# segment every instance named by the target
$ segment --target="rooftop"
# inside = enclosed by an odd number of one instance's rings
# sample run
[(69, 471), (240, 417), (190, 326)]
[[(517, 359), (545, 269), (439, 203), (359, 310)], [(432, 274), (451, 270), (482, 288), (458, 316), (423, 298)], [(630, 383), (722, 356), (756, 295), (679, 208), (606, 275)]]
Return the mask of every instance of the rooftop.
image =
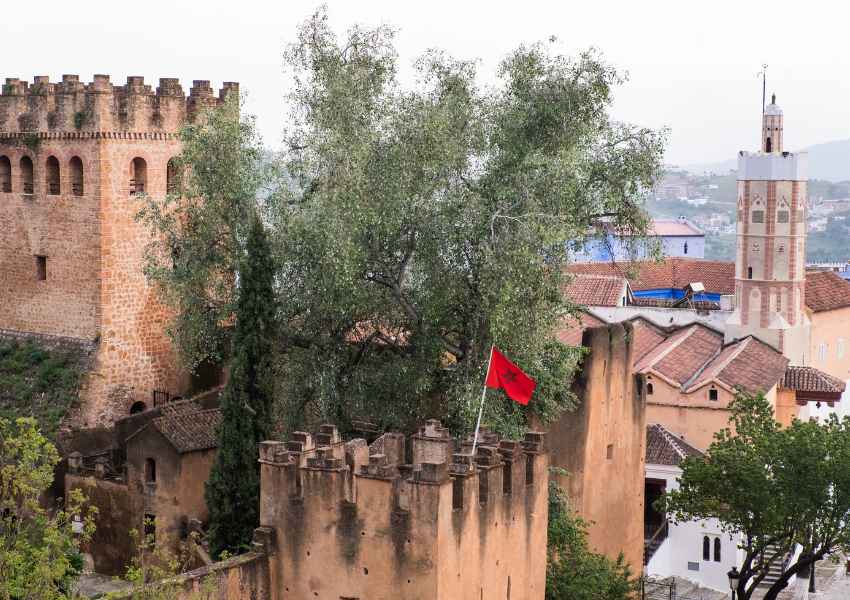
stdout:
[(150, 424), (165, 437), (180, 454), (194, 451), (212, 449), (218, 447), (217, 429), (221, 421), (221, 411), (217, 408), (205, 410), (193, 411), (186, 405), (177, 410), (167, 412), (163, 411), (163, 416), (156, 418)]
[(662, 236), (704, 236), (705, 233), (685, 219), (653, 219), (649, 235)]
[(570, 301), (576, 304), (583, 305), (608, 306), (618, 306), (622, 304), (622, 299), (627, 293), (628, 286), (626, 278), (622, 276), (587, 274), (579, 273), (572, 277), (571, 281), (565, 286), (564, 292)]
[(661, 424), (652, 424), (647, 426), (646, 453), (646, 464), (653, 464), (677, 466), (686, 458), (690, 456), (703, 456), (703, 453), (666, 429)]
[(735, 264), (731, 262), (684, 258), (668, 258), (661, 262), (646, 260), (619, 263), (615, 262), (603, 262), (577, 263), (569, 266), (568, 270), (573, 273), (577, 273), (626, 277), (633, 291), (641, 291), (659, 289), (681, 289), (690, 283), (702, 282), (708, 292), (723, 294), (734, 294)]
[(843, 381), (829, 374), (812, 367), (800, 366), (789, 366), (786, 371), (783, 382), (784, 387), (800, 392), (811, 392), (831, 394), (842, 394), (846, 386)]
[(807, 271), (806, 276), (806, 305), (814, 312), (821, 312), (850, 306), (850, 283), (835, 272), (829, 271)]

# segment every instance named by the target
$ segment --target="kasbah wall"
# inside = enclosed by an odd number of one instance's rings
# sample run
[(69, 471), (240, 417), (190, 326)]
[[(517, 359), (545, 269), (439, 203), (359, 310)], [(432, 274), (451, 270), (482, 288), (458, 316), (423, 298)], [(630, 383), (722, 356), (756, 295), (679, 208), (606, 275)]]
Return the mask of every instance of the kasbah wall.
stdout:
[[(204, 109), (221, 103), (229, 92), (238, 92), (238, 84), (226, 83), (217, 97), (207, 81), (195, 81), (187, 98), (176, 79), (161, 79), (155, 92), (139, 77), (129, 77), (126, 86), (114, 86), (106, 75), (95, 75), (93, 83), (83, 84), (76, 75), (64, 75), (61, 83), (50, 83), (47, 77), (35, 77), (34, 84), (7, 78), (0, 95), (0, 271), (0, 329), (77, 338), (97, 342), (95, 362), (82, 393), (81, 426), (105, 425), (126, 414), (134, 402), (141, 401), (149, 407), (154, 389), (180, 395), (189, 381), (178, 369), (176, 356), (165, 331), (170, 316), (143, 275), (144, 253), (151, 235), (134, 217), (141, 205), (137, 191), (160, 197), (166, 194), (168, 161), (181, 152), (177, 132), (184, 123), (194, 120)], [(46, 257), (46, 278), (40, 278), (38, 257)]]
[(568, 493), (573, 509), (590, 524), (588, 531), (591, 548), (616, 560), (621, 552), (634, 573), (640, 573), (643, 565), (644, 537), (643, 523), (646, 408), (643, 386), (637, 381), (632, 369), (633, 336), (631, 323), (590, 327), (584, 331), (582, 344), (588, 351), (572, 388), (580, 402), (575, 412), (565, 414), (549, 428), (547, 439), (553, 467), (565, 469), (568, 475), (553, 476)]

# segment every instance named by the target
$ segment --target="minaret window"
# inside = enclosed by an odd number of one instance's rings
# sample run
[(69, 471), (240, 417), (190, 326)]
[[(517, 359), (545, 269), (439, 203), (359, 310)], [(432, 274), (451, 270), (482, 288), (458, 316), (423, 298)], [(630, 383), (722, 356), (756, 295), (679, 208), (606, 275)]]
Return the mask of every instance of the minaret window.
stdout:
[(773, 152), (772, 151), (772, 145), (771, 138), (767, 136), (766, 140), (765, 149), (767, 153)]
[(688, 253), (688, 244), (689, 243), (685, 242), (683, 248), (683, 252), (686, 256)]
[(788, 223), (789, 221), (789, 215), (788, 211), (787, 211), (782, 210), (777, 212), (777, 222), (780, 223)]
[(752, 279), (753, 277), (753, 269), (752, 267), (748, 267), (747, 270), (747, 279)]
[(752, 213), (752, 223), (764, 223), (764, 211), (762, 210), (754, 210)]

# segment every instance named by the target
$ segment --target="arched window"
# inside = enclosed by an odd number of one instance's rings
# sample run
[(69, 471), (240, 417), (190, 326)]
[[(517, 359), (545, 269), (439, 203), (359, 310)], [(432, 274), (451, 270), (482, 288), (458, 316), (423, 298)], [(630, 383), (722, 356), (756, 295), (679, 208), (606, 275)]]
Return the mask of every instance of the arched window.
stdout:
[(73, 195), (78, 196), (84, 196), (84, 180), (83, 163), (79, 157), (76, 156), (71, 158), (69, 165), (70, 169), (71, 185)]
[(713, 546), (714, 554), (714, 562), (721, 562), (721, 542), (719, 538), (715, 538)]
[(45, 180), (46, 186), (46, 191), (48, 195), (58, 195), (61, 193), (60, 174), (60, 168), (58, 159), (54, 156), (49, 156), (46, 162)]
[(11, 169), (11, 162), (7, 156), (0, 156), (0, 192), (7, 193), (11, 193), (12, 189), (11, 184), (12, 180)]
[(773, 152), (772, 151), (772, 142), (770, 137), (767, 137), (766, 140), (765, 149), (767, 153)]
[(132, 160), (130, 167), (130, 180), (129, 191), (130, 195), (143, 194), (146, 189), (146, 178), (147, 174), (146, 165), (146, 161), (139, 157), (137, 157)]
[(685, 241), (683, 251), (684, 249), (684, 254), (687, 255), (688, 253), (688, 243), (686, 242)]
[(703, 536), (703, 560), (708, 561), (711, 559), (710, 552), (711, 549), (710, 544), (710, 540), (708, 536)]
[(145, 482), (150, 483), (156, 483), (156, 461), (152, 458), (147, 458), (145, 462)]
[(178, 175), (177, 170), (176, 160), (173, 158), (168, 161), (166, 171), (166, 187), (167, 193), (173, 193), (177, 191), (178, 186), (177, 175)]
[(130, 411), (131, 415), (140, 413), (146, 410), (146, 406), (145, 402), (141, 401), (137, 401), (132, 404)]
[(33, 186), (33, 165), (32, 160), (27, 156), (21, 157), (20, 168), (21, 187), (22, 193), (30, 195), (34, 193)]

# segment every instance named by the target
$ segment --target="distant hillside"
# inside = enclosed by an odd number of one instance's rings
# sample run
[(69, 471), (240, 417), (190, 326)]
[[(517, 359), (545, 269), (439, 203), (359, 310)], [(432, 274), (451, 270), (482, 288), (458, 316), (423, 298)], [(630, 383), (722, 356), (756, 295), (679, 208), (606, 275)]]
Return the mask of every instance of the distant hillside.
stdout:
[[(836, 182), (850, 180), (850, 139), (845, 139), (815, 145), (806, 149), (809, 153), (809, 179), (819, 179)], [(688, 165), (681, 167), (694, 174), (701, 174), (708, 172), (719, 174), (725, 174), (737, 168), (737, 159), (733, 158), (726, 161), (711, 163)]]

